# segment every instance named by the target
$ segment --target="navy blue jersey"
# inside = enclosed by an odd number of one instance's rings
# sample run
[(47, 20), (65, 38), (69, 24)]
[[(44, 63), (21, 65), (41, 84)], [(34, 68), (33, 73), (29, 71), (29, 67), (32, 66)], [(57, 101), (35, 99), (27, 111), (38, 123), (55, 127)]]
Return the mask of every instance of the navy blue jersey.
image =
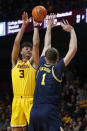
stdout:
[(62, 73), (65, 66), (64, 67), (64, 62), (62, 58), (57, 64), (53, 66), (49, 64), (46, 64), (44, 57), (41, 57), (39, 65), (39, 67), (36, 80), (36, 86), (34, 94), (34, 97), (33, 106), (31, 110), (30, 117), (30, 121), (28, 130), (31, 131), (63, 131), (62, 126), (59, 110), (60, 104), (60, 98), (62, 87), (61, 88), (62, 77)]
[(61, 85), (62, 79), (62, 73), (64, 69), (65, 65), (64, 66), (64, 61), (62, 58), (60, 61), (59, 60), (57, 64), (53, 66), (49, 64), (46, 64), (45, 59), (44, 61), (44, 57), (45, 56), (41, 57), (39, 64), (39, 67), (36, 80), (36, 86), (34, 96), (34, 105), (37, 104), (53, 104), (58, 106), (58, 105), (60, 101), (61, 89), (62, 89)]

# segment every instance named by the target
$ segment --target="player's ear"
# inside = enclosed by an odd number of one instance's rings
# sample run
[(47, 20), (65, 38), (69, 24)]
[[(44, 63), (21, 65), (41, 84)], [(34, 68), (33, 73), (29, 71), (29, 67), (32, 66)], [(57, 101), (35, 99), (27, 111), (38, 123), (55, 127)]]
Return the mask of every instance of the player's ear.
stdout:
[(57, 58), (57, 63), (59, 60), (59, 55)]
[(23, 47), (20, 52), (21, 56), (23, 53)]
[(22, 54), (22, 49), (20, 52), (21, 56)]

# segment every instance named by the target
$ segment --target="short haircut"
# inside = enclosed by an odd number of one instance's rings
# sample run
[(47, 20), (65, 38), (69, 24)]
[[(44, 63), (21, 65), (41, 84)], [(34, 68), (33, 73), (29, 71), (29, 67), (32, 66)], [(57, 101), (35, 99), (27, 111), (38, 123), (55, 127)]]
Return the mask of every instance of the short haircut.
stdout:
[(49, 48), (45, 53), (45, 56), (49, 62), (56, 62), (57, 58), (59, 55), (59, 53), (57, 49), (53, 48)]
[(20, 59), (22, 59), (21, 52), (22, 48), (26, 47), (30, 47), (32, 50), (33, 47), (31, 42), (26, 42), (28, 41), (24, 42), (23, 42), (20, 47), (19, 56)]
[(33, 47), (31, 42), (23, 42), (20, 47), (20, 50), (21, 52), (22, 48), (26, 47), (30, 47), (32, 50), (32, 46)]

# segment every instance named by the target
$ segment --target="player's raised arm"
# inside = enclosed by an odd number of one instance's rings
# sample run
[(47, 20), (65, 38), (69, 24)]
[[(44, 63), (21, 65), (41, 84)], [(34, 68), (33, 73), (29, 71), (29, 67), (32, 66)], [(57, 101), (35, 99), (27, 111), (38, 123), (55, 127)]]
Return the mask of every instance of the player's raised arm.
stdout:
[(38, 23), (33, 20), (34, 29), (33, 40), (33, 45), (32, 58), (31, 57), (30, 61), (35, 69), (37, 69), (39, 61), (39, 32), (38, 25), (39, 27), (40, 23)]
[(47, 23), (47, 28), (45, 36), (44, 45), (44, 46), (41, 56), (44, 56), (47, 49), (50, 48), (51, 48), (51, 30), (54, 26), (55, 28), (54, 20), (55, 16), (54, 15), (50, 15), (48, 20)]
[(69, 49), (65, 57), (64, 58), (64, 62), (66, 67), (74, 56), (77, 50), (77, 39), (74, 28), (69, 24), (67, 20), (62, 22), (61, 21), (61, 25), (64, 30), (68, 32), (70, 32), (70, 38)]
[(22, 38), (27, 25), (28, 25), (28, 20), (29, 22), (28, 18), (28, 14), (25, 12), (23, 12), (22, 17), (23, 24), (22, 24), (21, 28), (16, 37), (14, 41), (14, 43), (12, 53), (11, 59), (12, 61), (12, 66), (15, 66), (16, 63), (18, 58), (20, 47), (20, 43)]

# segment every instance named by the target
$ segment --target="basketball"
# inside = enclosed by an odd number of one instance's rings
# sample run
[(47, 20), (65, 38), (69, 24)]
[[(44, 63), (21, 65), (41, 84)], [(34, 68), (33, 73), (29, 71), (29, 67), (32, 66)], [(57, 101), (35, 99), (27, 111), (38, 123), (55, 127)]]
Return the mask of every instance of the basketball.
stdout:
[(39, 22), (43, 22), (47, 14), (47, 11), (45, 7), (41, 6), (37, 6), (33, 8), (32, 12), (32, 16), (35, 21), (41, 23)]

